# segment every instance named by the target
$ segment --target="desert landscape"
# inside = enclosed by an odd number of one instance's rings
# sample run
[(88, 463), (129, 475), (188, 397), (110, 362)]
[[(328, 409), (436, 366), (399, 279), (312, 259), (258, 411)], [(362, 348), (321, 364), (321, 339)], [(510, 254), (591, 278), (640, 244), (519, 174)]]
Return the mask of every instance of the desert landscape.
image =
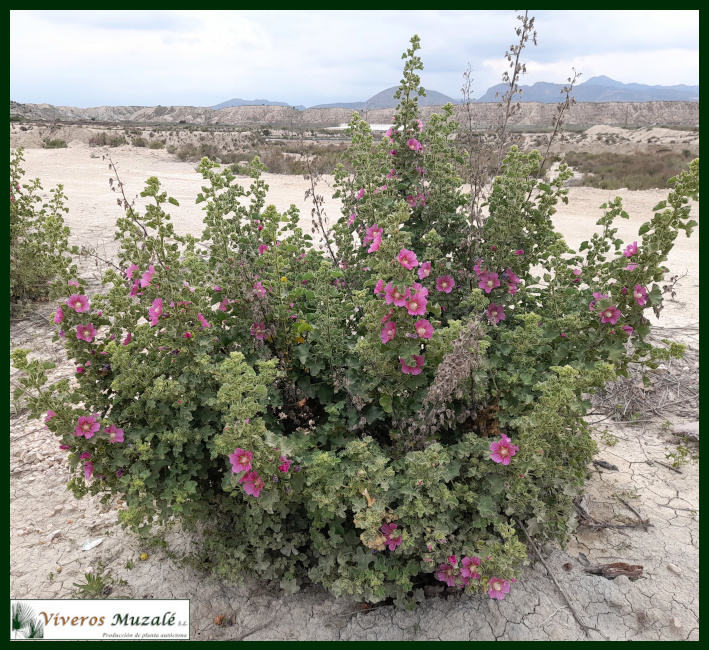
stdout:
[[(76, 499), (67, 491), (68, 465), (52, 434), (20, 410), (11, 415), (11, 598), (70, 598), (84, 574), (101, 571), (111, 598), (191, 598), (191, 639), (252, 640), (571, 640), (586, 638), (541, 562), (533, 562), (506, 601), (464, 596), (443, 587), (426, 587), (427, 600), (412, 613), (335, 597), (312, 584), (293, 596), (283, 595), (277, 585), (253, 582), (237, 585), (219, 583), (193, 568), (170, 559), (190, 548), (191, 538), (179, 530), (166, 531), (164, 543), (146, 544), (124, 532), (115, 520), (120, 500)], [(598, 415), (588, 417), (601, 453), (579, 508), (580, 526), (565, 550), (548, 544), (541, 550), (546, 562), (577, 604), (594, 640), (698, 640), (698, 465), (692, 462), (673, 468), (665, 455), (680, 445), (698, 454), (698, 441), (685, 435), (698, 420), (698, 397), (679, 400), (680, 390), (698, 394), (699, 236), (678, 238), (668, 260), (669, 276), (680, 276), (659, 320), (653, 317), (654, 336), (688, 344), (687, 358), (668, 362), (649, 390), (633, 389), (633, 412), (621, 421)], [(90, 139), (106, 127), (39, 122), (11, 123), (10, 148), (25, 147), (25, 179), (41, 178), (45, 193), (60, 183), (69, 199), (66, 223), (71, 229), (70, 242), (82, 248), (80, 271), (95, 291), (100, 291), (100, 272), (116, 253), (112, 227), (122, 212), (109, 188), (109, 155), (125, 185), (128, 199), (140, 194), (147, 176), (158, 176), (165, 191), (181, 203), (169, 209), (176, 232), (198, 235), (202, 229), (202, 208), (193, 202), (203, 183), (192, 162), (179, 160), (168, 148), (210, 137), (222, 147), (249, 141), (250, 132), (159, 131), (149, 126), (128, 136), (167, 141), (163, 147), (90, 146)], [(593, 235), (601, 204), (619, 195), (631, 219), (618, 222), (619, 236), (629, 243), (667, 191), (570, 187), (568, 205), (560, 205), (553, 221), (571, 248)], [(699, 130), (673, 129), (668, 119), (631, 129), (601, 123), (568, 132), (554, 151), (657, 153), (663, 150), (698, 154)], [(57, 362), (54, 379), (74, 376), (60, 345), (51, 342), (50, 304), (40, 304), (28, 315), (11, 323), (11, 347), (29, 347), (40, 358)], [(284, 212), (293, 203), (300, 211), (301, 226), (308, 230), (311, 206), (304, 196), (311, 183), (301, 176), (267, 173), (268, 201)], [(623, 562), (642, 567), (642, 578), (633, 581), (624, 574), (614, 579), (587, 571), (589, 566)], [(339, 217), (341, 204), (332, 198), (327, 174), (318, 189), (326, 197), (325, 208), (332, 221)], [(65, 148), (42, 148), (47, 137), (65, 140)], [(136, 125), (115, 124), (110, 131), (124, 136)], [(538, 133), (522, 132), (524, 146), (534, 146)], [(594, 519), (613, 523), (617, 528), (593, 528)], [(84, 551), (84, 543), (101, 541)], [(698, 221), (697, 202), (691, 212)]]

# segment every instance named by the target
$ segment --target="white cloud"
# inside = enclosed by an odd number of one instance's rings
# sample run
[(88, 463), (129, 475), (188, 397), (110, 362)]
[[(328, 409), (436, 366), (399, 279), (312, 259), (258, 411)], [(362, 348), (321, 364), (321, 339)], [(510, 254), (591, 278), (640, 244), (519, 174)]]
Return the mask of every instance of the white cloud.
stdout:
[[(510, 11), (401, 11), (109, 11), (14, 11), (10, 12), (11, 98), (17, 101), (88, 106), (106, 104), (161, 105), (176, 104), (211, 105), (233, 97), (268, 99), (308, 105), (330, 101), (360, 101), (400, 81), (402, 65), (401, 56), (414, 32), (422, 39), (423, 85), (458, 98), (464, 69), (472, 63), (476, 97), (500, 81), (505, 51), (514, 40), (515, 14)], [(698, 83), (698, 12), (540, 11), (536, 19), (540, 45), (524, 50), (529, 74), (524, 82), (565, 80), (574, 64), (588, 78), (602, 73), (621, 81), (659, 84)]]
[[(674, 85), (684, 83), (688, 85), (698, 84), (699, 72), (699, 51), (678, 48), (631, 52), (610, 52), (575, 57), (561, 61), (542, 62), (533, 60), (526, 61), (527, 74), (521, 79), (520, 84), (529, 85), (541, 81), (556, 83), (565, 83), (572, 74), (572, 67), (582, 74), (579, 84), (595, 76), (605, 75), (624, 83), (642, 83), (652, 85)], [(508, 67), (507, 61), (493, 59), (485, 59), (482, 64), (499, 78)]]

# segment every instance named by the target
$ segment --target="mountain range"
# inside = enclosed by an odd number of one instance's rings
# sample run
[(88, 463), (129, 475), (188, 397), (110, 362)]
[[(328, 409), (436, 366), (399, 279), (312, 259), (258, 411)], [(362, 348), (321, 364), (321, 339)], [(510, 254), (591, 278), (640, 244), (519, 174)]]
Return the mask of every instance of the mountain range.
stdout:
[[(690, 86), (682, 84), (671, 86), (650, 85), (633, 83), (623, 83), (612, 79), (606, 76), (597, 76), (575, 86), (572, 93), (577, 102), (639, 102), (662, 101), (699, 101), (699, 86)], [(563, 99), (561, 94), (565, 84), (559, 84), (544, 82), (538, 82), (530, 86), (521, 85), (522, 95), (515, 97), (515, 101), (528, 102), (557, 103)], [(495, 96), (498, 92), (500, 96), (509, 88), (504, 84), (499, 84), (490, 88), (477, 102), (491, 102), (500, 101)]]
[[(572, 94), (578, 102), (639, 102), (662, 101), (699, 101), (699, 86), (678, 85), (666, 86), (619, 82), (601, 74), (575, 86)], [(338, 102), (321, 104), (310, 107), (315, 109), (332, 108), (344, 108), (350, 110), (372, 110), (396, 107), (399, 101), (393, 98), (398, 87), (390, 87), (364, 101), (346, 103)], [(538, 82), (530, 86), (526, 85), (520, 86), (521, 96), (516, 96), (515, 101), (527, 102), (556, 103), (563, 99), (561, 92), (565, 84)], [(293, 106), (287, 103), (260, 99), (246, 100), (235, 98), (210, 107), (215, 110), (233, 107), (259, 105), (292, 107), (298, 110), (306, 110), (304, 105)], [(447, 103), (458, 104), (461, 102), (435, 90), (426, 90), (426, 96), (418, 98), (419, 106), (440, 106)], [(499, 102), (498, 92), (500, 96), (508, 89), (503, 83), (490, 88), (477, 100), (477, 103)]]

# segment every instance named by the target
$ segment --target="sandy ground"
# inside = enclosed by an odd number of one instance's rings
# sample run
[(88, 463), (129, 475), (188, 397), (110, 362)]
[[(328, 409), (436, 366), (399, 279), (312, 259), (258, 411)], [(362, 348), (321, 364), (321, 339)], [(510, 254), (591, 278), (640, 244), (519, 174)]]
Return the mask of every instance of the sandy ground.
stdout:
[[(163, 551), (146, 548), (116, 525), (117, 500), (102, 506), (96, 498), (77, 501), (65, 489), (69, 471), (55, 440), (42, 424), (20, 416), (11, 419), (11, 598), (72, 598), (75, 583), (101, 562), (105, 572), (128, 584), (115, 584), (112, 597), (151, 598), (191, 598), (192, 639), (307, 640), (422, 640), (445, 639), (576, 640), (585, 637), (540, 563), (533, 564), (505, 601), (495, 603), (485, 596), (467, 597), (429, 589), (430, 598), (414, 612), (403, 612), (387, 606), (364, 611), (353, 600), (336, 599), (312, 585), (294, 596), (283, 596), (277, 588), (257, 582), (239, 586), (215, 583), (211, 578), (168, 559)], [(592, 516), (620, 524), (635, 521), (635, 515), (616, 498), (622, 497), (652, 523), (650, 528), (579, 530), (566, 549), (545, 547), (546, 560), (593, 631), (590, 638), (649, 640), (698, 639), (698, 466), (686, 464), (679, 474), (647, 460), (665, 461), (665, 447), (678, 442), (655, 421), (624, 425), (605, 422), (598, 427), (599, 457), (617, 466), (619, 471), (596, 470), (588, 488), (588, 506)], [(71, 148), (56, 150), (28, 149), (25, 153), (26, 178), (41, 177), (46, 191), (61, 182), (69, 198), (67, 222), (71, 227), (73, 243), (96, 247), (110, 257), (113, 253), (112, 227), (121, 212), (107, 183), (111, 173), (101, 151), (76, 142)], [(167, 193), (180, 201), (180, 207), (169, 206), (177, 232), (201, 232), (201, 209), (192, 202), (203, 182), (191, 164), (178, 161), (164, 151), (122, 147), (110, 151), (131, 197), (139, 193), (147, 176), (157, 175)], [(610, 192), (589, 188), (571, 188), (569, 206), (561, 206), (554, 221), (572, 247), (591, 236), (601, 203), (620, 193), (631, 219), (618, 224), (620, 237), (629, 242), (666, 191)], [(695, 326), (698, 322), (698, 233), (690, 239), (679, 238), (668, 262), (672, 273), (688, 273), (679, 285), (676, 300), (668, 301), (659, 324), (665, 328)], [(72, 370), (60, 348), (47, 339), (50, 331), (40, 315), (49, 313), (49, 304), (31, 318), (12, 326), (11, 346), (31, 347), (42, 357), (60, 362), (53, 377), (71, 376)], [(307, 184), (301, 177), (264, 175), (271, 189), (267, 200), (282, 211), (294, 203), (308, 222), (311, 208), (303, 199)], [(612, 580), (585, 573), (578, 553), (583, 553), (593, 562), (623, 561), (644, 566), (643, 578), (633, 582), (623, 576)], [(178, 553), (190, 546), (188, 537), (175, 530), (167, 535), (170, 548)], [(103, 538), (103, 542), (90, 551), (79, 550), (84, 541)], [(605, 428), (619, 440), (610, 447), (600, 435)], [(325, 206), (334, 218), (339, 214), (337, 203), (329, 199)], [(213, 619), (223, 613), (232, 625), (216, 626)], [(89, 262), (82, 264), (82, 275), (97, 274)], [(696, 348), (699, 342), (690, 336), (684, 339)], [(149, 559), (140, 562), (139, 555), (147, 550)]]

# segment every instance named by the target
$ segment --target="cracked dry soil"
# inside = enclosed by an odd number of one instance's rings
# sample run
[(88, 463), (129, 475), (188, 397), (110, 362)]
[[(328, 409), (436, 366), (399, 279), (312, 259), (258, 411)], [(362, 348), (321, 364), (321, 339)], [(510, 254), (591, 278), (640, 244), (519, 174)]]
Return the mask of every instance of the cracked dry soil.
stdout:
[[(596, 519), (620, 525), (637, 522), (637, 516), (617, 498), (622, 498), (653, 526), (647, 528), (596, 529), (580, 526), (565, 549), (547, 546), (542, 549), (547, 564), (565, 590), (587, 626), (598, 630), (585, 636), (540, 562), (533, 562), (503, 602), (490, 600), (485, 594), (469, 597), (448, 589), (429, 589), (430, 598), (412, 612), (398, 610), (390, 606), (363, 609), (359, 602), (335, 597), (313, 584), (292, 596), (283, 595), (279, 589), (253, 581), (238, 586), (215, 581), (209, 576), (169, 559), (167, 552), (145, 547), (116, 523), (117, 498), (102, 506), (96, 497), (76, 501), (66, 487), (68, 467), (50, 431), (40, 421), (28, 421), (25, 413), (11, 419), (10, 478), (11, 524), (10, 598), (76, 598), (74, 583), (101, 564), (115, 581), (110, 598), (189, 598), (191, 601), (191, 639), (237, 640), (698, 640), (698, 464), (683, 465), (680, 474), (647, 460), (665, 461), (665, 447), (673, 442), (657, 422), (613, 423), (609, 419), (595, 429), (601, 458), (618, 467), (618, 472), (595, 467), (587, 485), (587, 511)], [(669, 303), (660, 320), (661, 325), (686, 326), (698, 319), (697, 236), (686, 242), (678, 259), (670, 260), (672, 272), (689, 267), (690, 274), (674, 302)], [(59, 361), (53, 379), (72, 375), (73, 367), (50, 340), (50, 330), (40, 317), (12, 326), (11, 346), (31, 347), (42, 357)], [(580, 553), (593, 563), (626, 562), (643, 566), (643, 576), (634, 581), (622, 575), (612, 580), (585, 572)], [(157, 172), (161, 179), (176, 171), (192, 186), (191, 166), (145, 157), (130, 158), (140, 178)], [(48, 151), (28, 151), (27, 177), (41, 176), (47, 189), (55, 182), (71, 183), (43, 172), (60, 168), (45, 167), (41, 159)], [(649, 210), (658, 199), (655, 193), (632, 192), (631, 200), (645, 209), (633, 220), (635, 227), (648, 218)], [(189, 536), (175, 529), (167, 534), (168, 549), (179, 556), (190, 548)], [(82, 196), (73, 211), (109, 214), (101, 217), (108, 229), (115, 218), (114, 212), (98, 211)], [(586, 191), (580, 196), (594, 204), (594, 212), (585, 215), (584, 224), (600, 216), (595, 206), (606, 198)], [(84, 541), (103, 539), (93, 550), (81, 551)], [(278, 177), (268, 175), (272, 188), (278, 192)], [(77, 243), (87, 243), (87, 231), (78, 233)], [(611, 447), (605, 429), (618, 439)], [(82, 264), (82, 274), (91, 275), (90, 265)], [(103, 227), (96, 216), (90, 230)], [(224, 614), (224, 624), (216, 626), (214, 619)], [(76, 156), (77, 150), (57, 150)], [(164, 174), (153, 168), (162, 162)]]

